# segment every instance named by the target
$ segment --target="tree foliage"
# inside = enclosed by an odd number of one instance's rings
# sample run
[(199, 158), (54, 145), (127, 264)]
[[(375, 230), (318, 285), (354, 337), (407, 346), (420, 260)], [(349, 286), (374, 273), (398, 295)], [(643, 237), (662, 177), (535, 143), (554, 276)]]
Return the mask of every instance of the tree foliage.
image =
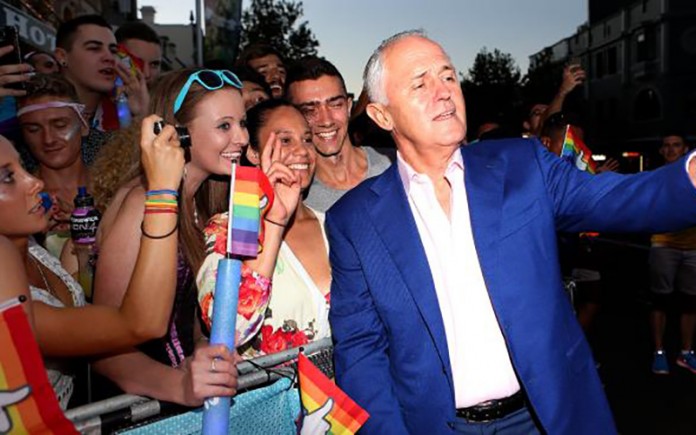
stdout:
[(245, 46), (250, 43), (259, 42), (268, 44), (274, 47), (287, 59), (298, 59), (304, 56), (317, 54), (318, 41), (309, 26), (307, 21), (299, 21), (304, 14), (302, 1), (298, 2), (290, 0), (252, 0), (250, 6), (243, 11), (242, 18), (242, 45)]
[(513, 88), (519, 86), (521, 77), (521, 73), (512, 56), (508, 53), (504, 53), (497, 49), (490, 52), (485, 46), (477, 55), (472, 66), (464, 80), (466, 84), (471, 86), (486, 87), (506, 87)]
[(521, 73), (512, 56), (497, 49), (489, 51), (485, 46), (477, 55), (472, 66), (462, 80), (462, 87), (467, 103), (467, 113), (470, 136), (475, 136), (476, 130), (480, 125), (486, 122), (495, 122), (500, 124), (508, 130), (519, 128), (518, 116), (521, 105)]
[(553, 99), (559, 85), (562, 76), (563, 66), (552, 62), (552, 54), (550, 49), (545, 49), (539, 56), (534, 65), (531, 65), (526, 75), (522, 78), (523, 93), (524, 99), (528, 104), (547, 103)]

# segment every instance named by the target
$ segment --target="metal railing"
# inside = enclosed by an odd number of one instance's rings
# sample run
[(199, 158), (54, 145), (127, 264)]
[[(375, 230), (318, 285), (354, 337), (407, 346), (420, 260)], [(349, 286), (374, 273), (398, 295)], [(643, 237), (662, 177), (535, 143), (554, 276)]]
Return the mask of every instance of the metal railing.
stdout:
[[(74, 423), (78, 431), (85, 434), (100, 434), (106, 429), (117, 426), (133, 425), (158, 416), (165, 410), (178, 410), (184, 407), (141, 396), (125, 394), (82, 406), (66, 411), (66, 417)], [(238, 391), (247, 391), (270, 383), (284, 377), (295, 378), (295, 369), (292, 365), (301, 349), (316, 364), (330, 377), (333, 373), (333, 368), (328, 366), (332, 349), (331, 338), (327, 338), (296, 348), (238, 363)]]

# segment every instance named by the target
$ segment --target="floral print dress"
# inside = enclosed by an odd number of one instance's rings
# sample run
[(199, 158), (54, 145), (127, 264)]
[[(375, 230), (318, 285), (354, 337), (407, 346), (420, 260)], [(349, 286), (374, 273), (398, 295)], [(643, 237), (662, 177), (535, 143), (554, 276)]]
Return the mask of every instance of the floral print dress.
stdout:
[[(241, 287), (237, 320), (238, 349), (244, 358), (251, 358), (281, 351), (330, 336), (330, 329), (328, 321), (329, 301), (329, 289), (318, 288), (286, 242), (282, 242), (273, 276), (273, 291), (266, 295), (259, 292), (245, 291), (243, 296)], [(205, 277), (209, 280), (215, 276), (217, 268), (217, 260), (223, 257), (225, 246), (224, 240), (217, 250), (215, 261), (209, 261), (211, 255), (206, 258), (198, 278)], [(225, 213), (218, 219), (211, 220), (214, 226), (221, 226), (225, 229), (212, 230), (210, 224), (206, 230), (206, 241), (209, 246), (213, 240), (208, 237), (208, 233), (226, 234), (227, 217)], [(199, 301), (204, 287), (210, 289), (214, 289), (214, 282), (206, 283), (199, 280)], [(312, 210), (319, 222), (324, 234), (324, 213)], [(328, 243), (324, 235), (324, 251), (328, 252)], [(204, 314), (206, 310), (202, 305)]]

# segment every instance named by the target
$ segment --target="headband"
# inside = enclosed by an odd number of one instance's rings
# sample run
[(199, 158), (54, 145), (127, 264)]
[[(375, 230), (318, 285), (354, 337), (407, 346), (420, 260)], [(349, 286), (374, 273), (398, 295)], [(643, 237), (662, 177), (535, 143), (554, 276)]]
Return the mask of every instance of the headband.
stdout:
[(77, 115), (82, 123), (87, 127), (89, 127), (89, 125), (83, 116), (83, 112), (85, 108), (85, 105), (77, 103), (72, 102), (56, 101), (34, 104), (25, 106), (18, 110), (16, 116), (19, 117), (25, 114), (45, 109), (52, 108), (61, 108), (68, 107), (74, 110)]

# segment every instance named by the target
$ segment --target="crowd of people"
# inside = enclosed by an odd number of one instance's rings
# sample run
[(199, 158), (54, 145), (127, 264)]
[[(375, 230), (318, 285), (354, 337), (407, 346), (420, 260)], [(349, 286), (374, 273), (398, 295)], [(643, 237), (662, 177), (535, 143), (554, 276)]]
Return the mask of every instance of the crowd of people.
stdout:
[[(419, 31), (400, 33), (382, 42), (366, 64), (363, 90), (355, 104), (340, 72), (329, 60), (313, 56), (286, 63), (282, 53), (260, 42), (245, 47), (235, 64), (163, 72), (158, 34), (142, 22), (126, 23), (115, 31), (101, 16), (85, 15), (64, 22), (58, 29), (55, 52), (30, 52), (21, 64), (0, 66), (0, 179), (0, 302), (22, 294), (54, 390), (63, 409), (82, 403), (74, 392), (86, 360), (100, 378), (93, 396), (104, 397), (124, 391), (196, 408), (208, 397), (237, 394), (237, 363), (332, 336), (337, 384), (370, 414), (365, 433), (470, 433), (483, 427), (508, 433), (612, 433), (615, 429), (583, 330), (591, 327), (602, 282), (587, 247), (572, 234), (589, 231), (636, 231), (662, 233), (696, 225), (696, 163), (684, 161), (688, 148), (683, 133), (666, 133), (661, 152), (668, 166), (641, 175), (620, 175), (614, 159), (599, 165), (595, 176), (577, 170), (560, 157), (567, 128), (576, 118), (564, 110), (564, 99), (586, 79), (579, 64), (566, 67), (557, 96), (550, 102), (530, 102), (529, 117), (521, 122), (525, 138), (505, 138), (501, 125), (482, 125), (474, 142), (467, 144), (466, 106), (456, 71), (444, 49)], [(264, 215), (262, 248), (257, 257), (243, 260), (234, 349), (208, 344), (218, 263), (225, 255), (229, 180), (233, 161), (259, 168), (269, 180), (275, 199)], [(670, 372), (663, 344), (667, 295), (677, 289), (683, 294), (682, 349), (676, 363), (696, 373), (696, 358), (692, 351), (696, 306), (693, 229), (654, 236), (651, 253), (654, 299), (655, 374)], [(95, 276), (88, 289), (76, 281), (83, 267), (69, 229), (75, 196), (81, 187), (91, 193), (102, 216), (90, 256)], [(574, 307), (563, 289), (563, 276), (576, 279), (581, 297)], [(570, 268), (561, 271), (557, 256), (571, 250)], [(2, 57), (14, 47), (0, 47)], [(41, 193), (51, 196), (49, 208)]]

